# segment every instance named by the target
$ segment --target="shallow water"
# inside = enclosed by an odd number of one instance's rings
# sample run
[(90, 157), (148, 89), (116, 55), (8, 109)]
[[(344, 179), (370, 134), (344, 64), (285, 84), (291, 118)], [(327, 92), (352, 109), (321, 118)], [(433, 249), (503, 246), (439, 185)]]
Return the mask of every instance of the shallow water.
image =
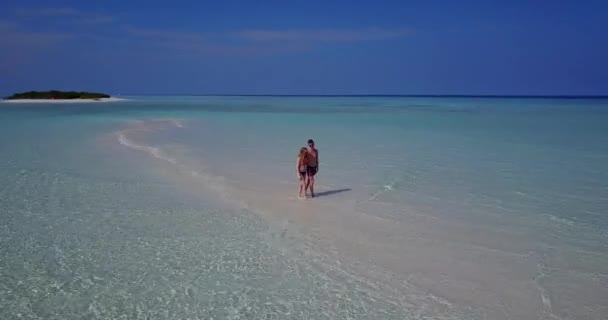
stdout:
[[(165, 319), (185, 318), (272, 319), (602, 319), (608, 314), (608, 110), (608, 99), (535, 99), (368, 97), (133, 97), (131, 101), (91, 105), (0, 105), (0, 318), (86, 318)], [(316, 199), (301, 200), (296, 198), (295, 155), (308, 138), (314, 138), (321, 153)]]

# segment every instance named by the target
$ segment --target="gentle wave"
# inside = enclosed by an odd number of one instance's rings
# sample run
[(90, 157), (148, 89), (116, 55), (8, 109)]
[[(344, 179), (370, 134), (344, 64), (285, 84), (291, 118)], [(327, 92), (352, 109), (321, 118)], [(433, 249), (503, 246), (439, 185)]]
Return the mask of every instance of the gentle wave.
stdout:
[(571, 227), (575, 226), (576, 222), (569, 219), (559, 217), (549, 214), (544, 215), (551, 221), (560, 225), (563, 225)]
[[(185, 124), (181, 121), (177, 119), (158, 119), (156, 120), (139, 120), (131, 121), (127, 128), (114, 132), (116, 133), (118, 142), (122, 145), (131, 149), (144, 152), (155, 158), (168, 162), (187, 173), (198, 180), (203, 182), (205, 186), (216, 192), (224, 199), (231, 199), (226, 182), (224, 177), (207, 173), (199, 162), (198, 167), (192, 167), (189, 163), (188, 159), (179, 159), (169, 155), (159, 147), (137, 143), (129, 137), (129, 133), (140, 132), (149, 132), (166, 129), (169, 127), (184, 128)], [(246, 207), (241, 202), (239, 207)]]
[(163, 129), (165, 126), (170, 125), (179, 128), (184, 128), (184, 124), (178, 119), (161, 119), (159, 120), (152, 120), (136, 121), (133, 126), (126, 129), (121, 130), (117, 132), (117, 138), (120, 144), (135, 150), (142, 151), (147, 153), (158, 159), (164, 160), (173, 164), (177, 164), (177, 160), (169, 156), (157, 147), (139, 144), (128, 138), (128, 133), (136, 131), (146, 131), (158, 129)]
[(169, 118), (171, 119), (164, 119), (142, 120), (133, 120), (129, 121), (130, 124), (127, 129), (121, 130), (122, 131), (128, 131), (147, 130), (145, 131), (162, 129), (170, 126), (184, 129), (185, 125), (183, 121), (179, 119), (175, 119)]
[(148, 153), (156, 158), (167, 161), (175, 165), (177, 162), (174, 158), (167, 156), (158, 148), (150, 146), (142, 145), (135, 143), (126, 136), (124, 132), (118, 132), (118, 140), (121, 144), (125, 146), (136, 150), (143, 151)]

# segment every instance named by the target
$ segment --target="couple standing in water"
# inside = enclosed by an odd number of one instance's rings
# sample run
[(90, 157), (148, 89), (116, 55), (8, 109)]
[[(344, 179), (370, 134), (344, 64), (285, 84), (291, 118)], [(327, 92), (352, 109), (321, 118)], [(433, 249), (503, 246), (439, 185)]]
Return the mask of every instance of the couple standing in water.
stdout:
[(315, 147), (314, 141), (310, 138), (308, 141), (308, 148), (304, 147), (301, 148), (297, 158), (296, 167), (296, 172), (300, 182), (299, 185), (299, 197), (303, 197), (302, 192), (306, 196), (308, 190), (310, 189), (311, 197), (315, 198), (314, 191), (315, 176), (318, 171), (319, 166), (318, 155), (318, 151)]

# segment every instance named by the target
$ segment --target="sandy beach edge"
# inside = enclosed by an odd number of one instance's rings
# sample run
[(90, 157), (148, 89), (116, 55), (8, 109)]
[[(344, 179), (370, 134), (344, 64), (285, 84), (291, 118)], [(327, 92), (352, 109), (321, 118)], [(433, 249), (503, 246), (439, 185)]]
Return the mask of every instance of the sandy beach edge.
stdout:
[(0, 100), (0, 103), (9, 103), (13, 104), (26, 103), (36, 103), (53, 104), (60, 103), (58, 104), (67, 103), (98, 103), (111, 102), (128, 101), (129, 99), (110, 97), (111, 98), (89, 99), (22, 99), (4, 100)]

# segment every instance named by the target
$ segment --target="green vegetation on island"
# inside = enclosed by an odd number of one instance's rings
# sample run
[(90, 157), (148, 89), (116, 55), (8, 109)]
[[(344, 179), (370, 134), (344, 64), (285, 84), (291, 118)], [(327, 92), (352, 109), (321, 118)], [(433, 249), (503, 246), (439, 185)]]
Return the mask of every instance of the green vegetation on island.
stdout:
[(8, 100), (29, 99), (52, 99), (50, 100), (59, 99), (93, 99), (110, 98), (110, 95), (100, 93), (86, 92), (66, 91), (62, 91), (53, 90), (49, 91), (32, 91), (20, 93), (15, 94), (4, 99)]

